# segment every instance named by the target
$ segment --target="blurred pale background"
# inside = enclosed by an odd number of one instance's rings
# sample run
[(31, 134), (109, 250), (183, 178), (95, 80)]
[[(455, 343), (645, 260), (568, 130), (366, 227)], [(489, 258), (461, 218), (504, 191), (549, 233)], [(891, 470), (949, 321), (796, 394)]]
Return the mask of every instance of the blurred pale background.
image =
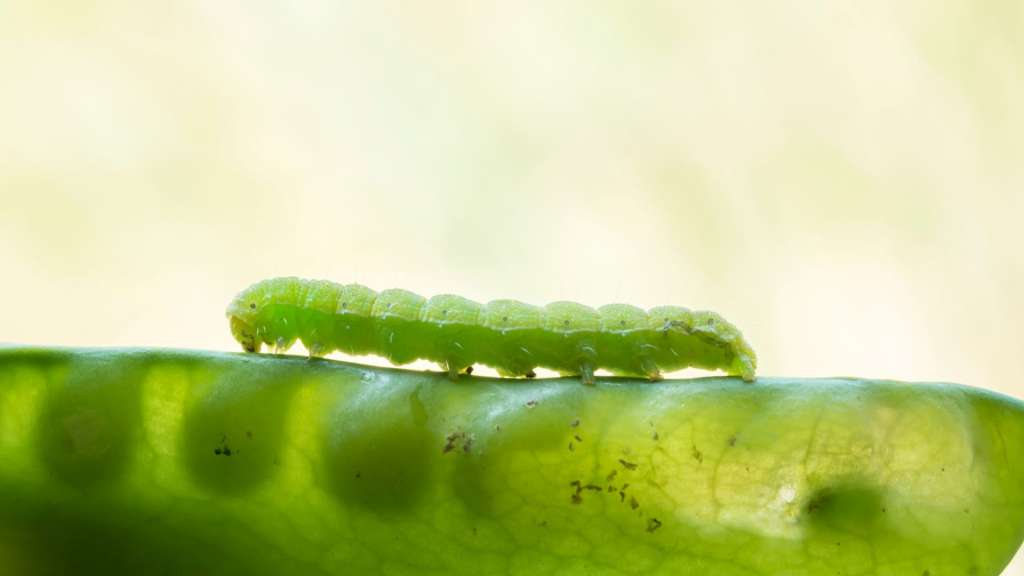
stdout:
[[(3, 306), (0, 341), (60, 345), (147, 345), (235, 350), (222, 311), (235, 292), (259, 278), (291, 274), (433, 293), (455, 292), (481, 300), (508, 296), (538, 303), (567, 298), (589, 303), (677, 304), (715, 309), (740, 326), (759, 352), (762, 375), (851, 375), (962, 382), (1024, 397), (1022, 341), (1024, 272), (1024, 4), (954, 0), (949, 2), (659, 3), (378, 3), (1, 3), (0, 8), (0, 290)], [(1024, 574), (1020, 560), (1007, 574)]]

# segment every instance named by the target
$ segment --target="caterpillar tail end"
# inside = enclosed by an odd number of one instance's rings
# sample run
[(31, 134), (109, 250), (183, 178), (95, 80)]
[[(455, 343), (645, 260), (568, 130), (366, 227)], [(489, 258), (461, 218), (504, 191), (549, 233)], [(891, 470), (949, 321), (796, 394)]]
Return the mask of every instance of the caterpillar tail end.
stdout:
[(745, 383), (752, 383), (756, 381), (756, 358), (751, 350), (749, 353), (740, 353), (734, 358), (729, 369), (729, 373), (740, 376)]

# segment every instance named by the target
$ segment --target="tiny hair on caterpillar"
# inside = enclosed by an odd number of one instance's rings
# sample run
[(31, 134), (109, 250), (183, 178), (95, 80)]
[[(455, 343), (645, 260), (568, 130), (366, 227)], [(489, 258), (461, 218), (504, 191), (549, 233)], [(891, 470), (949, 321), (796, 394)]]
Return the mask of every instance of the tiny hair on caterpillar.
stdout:
[(662, 373), (690, 367), (723, 371), (749, 382), (755, 379), (756, 355), (737, 328), (716, 313), (663, 305), (646, 310), (626, 304), (609, 304), (596, 309), (566, 300), (540, 307), (513, 300), (496, 300), (483, 304), (458, 296), (445, 294), (428, 298), (395, 288), (378, 292), (358, 284), (339, 284), (328, 281), (285, 277), (262, 280), (240, 292), (226, 309), (232, 335), (247, 352), (258, 352), (266, 345), (281, 353), (300, 340), (313, 358), (337, 351), (351, 355), (379, 355), (397, 366), (424, 359), (441, 365), (453, 379), (477, 364), (489, 366), (505, 377), (534, 377), (534, 368), (546, 368), (564, 375), (578, 376), (586, 384), (593, 384), (595, 371), (602, 369), (619, 376), (660, 379)]

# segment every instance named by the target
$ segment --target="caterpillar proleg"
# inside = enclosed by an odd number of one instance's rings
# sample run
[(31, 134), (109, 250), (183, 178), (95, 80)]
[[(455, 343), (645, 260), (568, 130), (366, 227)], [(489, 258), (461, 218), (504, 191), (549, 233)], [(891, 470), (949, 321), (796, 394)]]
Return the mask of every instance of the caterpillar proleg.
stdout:
[(495, 368), (502, 377), (532, 376), (535, 366), (550, 369), (565, 375), (578, 375), (584, 383), (592, 384), (595, 370), (604, 369), (616, 375), (659, 379), (662, 373), (689, 367), (723, 371), (753, 382), (757, 357), (738, 329), (716, 313), (663, 305), (646, 311), (626, 304), (609, 304), (596, 309), (564, 300), (539, 307), (512, 300), (497, 300), (482, 304), (454, 295), (439, 295), (428, 299), (408, 291), (393, 289), (377, 292), (360, 285), (286, 277), (260, 281), (239, 293), (226, 310), (233, 336), (248, 352), (259, 352), (265, 344), (282, 353), (300, 339), (311, 356), (321, 356), (336, 350), (352, 355), (376, 354), (399, 366), (421, 358), (438, 363), (454, 378), (477, 363)]

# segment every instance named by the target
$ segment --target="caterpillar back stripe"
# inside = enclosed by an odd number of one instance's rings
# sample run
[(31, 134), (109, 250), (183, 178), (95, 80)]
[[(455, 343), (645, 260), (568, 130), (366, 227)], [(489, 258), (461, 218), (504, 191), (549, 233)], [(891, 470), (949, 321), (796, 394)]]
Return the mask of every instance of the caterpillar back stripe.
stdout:
[(662, 373), (689, 367), (724, 371), (752, 382), (755, 378), (756, 356), (737, 328), (712, 311), (693, 311), (677, 306), (659, 306), (646, 311), (626, 304), (609, 304), (596, 309), (572, 302), (555, 302), (541, 308), (513, 300), (495, 300), (484, 305), (455, 295), (439, 295), (428, 299), (408, 291), (393, 289), (377, 292), (357, 284), (341, 285), (326, 281), (290, 277), (263, 280), (242, 291), (227, 308), (232, 334), (247, 352), (258, 352), (266, 345), (281, 353), (300, 339), (312, 356), (321, 356), (336, 350), (352, 355), (376, 354), (399, 366), (421, 358), (441, 364), (453, 378), (477, 364), (491, 366), (503, 376), (533, 376), (535, 367), (547, 368), (565, 375), (579, 375), (584, 383), (592, 383), (596, 369), (604, 369), (618, 375), (658, 379)]

